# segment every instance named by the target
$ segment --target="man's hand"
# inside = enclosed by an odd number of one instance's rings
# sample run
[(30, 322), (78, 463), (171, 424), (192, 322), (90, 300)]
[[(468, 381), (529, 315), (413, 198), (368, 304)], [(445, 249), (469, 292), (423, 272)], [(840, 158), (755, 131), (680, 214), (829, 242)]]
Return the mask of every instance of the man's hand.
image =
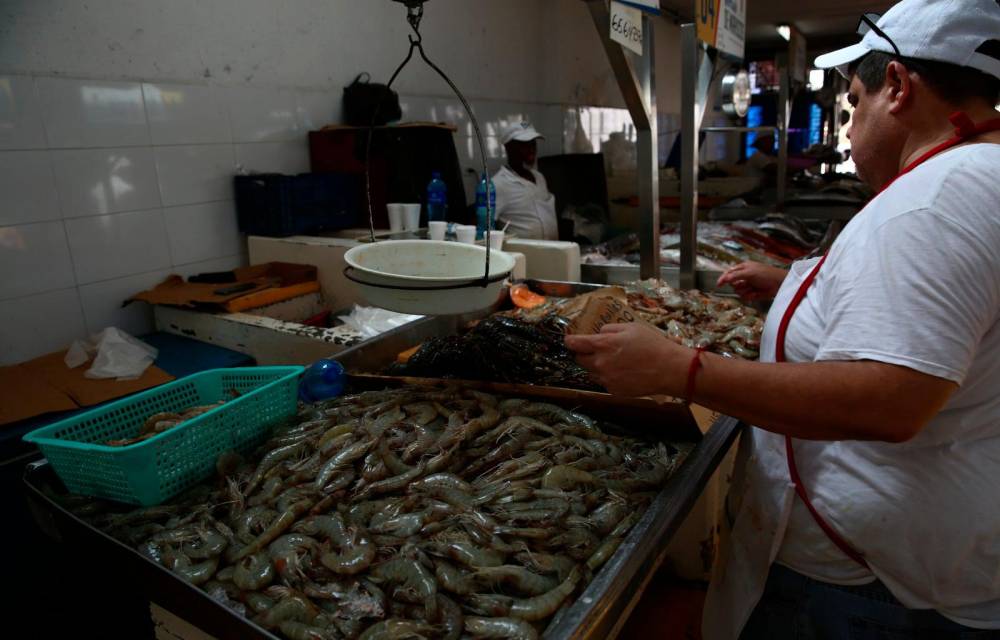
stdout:
[(598, 335), (568, 335), (565, 339), (566, 346), (576, 353), (578, 363), (593, 373), (596, 380), (612, 394), (630, 396), (642, 396), (662, 394), (677, 396), (685, 391), (687, 367), (694, 351), (674, 343), (655, 328), (638, 323), (604, 325)]
[(786, 270), (756, 262), (748, 261), (739, 264), (725, 271), (717, 281), (717, 286), (731, 285), (735, 292), (745, 301), (751, 301), (765, 299), (773, 299), (787, 274)]

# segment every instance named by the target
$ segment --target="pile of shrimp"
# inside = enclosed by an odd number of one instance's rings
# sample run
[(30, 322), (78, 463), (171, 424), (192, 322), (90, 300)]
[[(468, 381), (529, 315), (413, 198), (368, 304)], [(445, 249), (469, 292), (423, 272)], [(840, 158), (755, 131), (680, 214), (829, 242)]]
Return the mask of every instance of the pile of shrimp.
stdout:
[(165, 505), (123, 512), (103, 503), (76, 501), (75, 508), (88, 520), (263, 627), (291, 640), (441, 638), (454, 640), (461, 637), (531, 639), (582, 590), (602, 564), (610, 558), (658, 490), (682, 461), (692, 445), (656, 443), (608, 434), (587, 417), (550, 404), (502, 398), (471, 390), (410, 387), (361, 393), (302, 408), (297, 418), (279, 427), (249, 462), (233, 453), (218, 462), (220, 475)]

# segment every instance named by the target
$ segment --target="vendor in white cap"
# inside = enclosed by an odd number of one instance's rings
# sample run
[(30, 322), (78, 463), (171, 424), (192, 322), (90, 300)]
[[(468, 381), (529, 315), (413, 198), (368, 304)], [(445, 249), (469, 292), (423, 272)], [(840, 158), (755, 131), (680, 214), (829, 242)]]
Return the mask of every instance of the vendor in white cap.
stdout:
[(882, 16), (861, 17), (861, 43), (816, 59), (817, 67), (837, 67), (850, 78), (849, 99), (854, 106), (850, 137), (859, 176), (880, 193), (851, 221), (824, 258), (795, 262), (789, 272), (751, 264), (736, 266), (719, 279), (747, 297), (774, 299), (764, 330), (760, 362), (736, 360), (685, 348), (640, 325), (608, 325), (597, 336), (567, 336), (566, 343), (613, 394), (680, 396), (755, 425), (740, 441), (745, 473), (734, 485), (727, 511), (736, 520), (708, 591), (703, 624), (705, 640), (818, 638), (967, 639), (1000, 637), (1000, 156), (1000, 4), (997, 0), (903, 0)]
[(555, 198), (548, 190), (544, 176), (534, 168), (537, 158), (537, 140), (543, 138), (529, 122), (519, 122), (506, 127), (500, 136), (507, 158), (507, 164), (500, 169), (493, 178), (496, 194), (496, 219), (500, 228), (509, 223), (508, 233), (516, 234), (519, 238), (530, 239), (558, 240), (558, 226), (555, 208)]

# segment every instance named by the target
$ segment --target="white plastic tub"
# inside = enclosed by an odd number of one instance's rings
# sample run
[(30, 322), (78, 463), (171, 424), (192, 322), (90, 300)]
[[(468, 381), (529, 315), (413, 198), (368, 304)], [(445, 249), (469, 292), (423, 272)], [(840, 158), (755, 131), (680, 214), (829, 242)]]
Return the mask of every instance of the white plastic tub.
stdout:
[(490, 307), (503, 295), (504, 281), (514, 267), (514, 257), (500, 251), (491, 251), (489, 281), (485, 287), (482, 282), (485, 271), (486, 249), (482, 246), (453, 242), (426, 240), (399, 240), (378, 242), (354, 247), (345, 253), (345, 260), (353, 272), (349, 276), (357, 285), (361, 294), (371, 305), (398, 312), (425, 315), (444, 315), (468, 313)]

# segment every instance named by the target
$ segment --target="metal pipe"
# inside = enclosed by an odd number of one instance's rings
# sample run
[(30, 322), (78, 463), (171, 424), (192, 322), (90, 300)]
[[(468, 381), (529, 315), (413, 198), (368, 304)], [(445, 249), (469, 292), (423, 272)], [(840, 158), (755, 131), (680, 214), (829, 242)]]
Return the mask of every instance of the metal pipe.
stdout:
[(647, 15), (643, 14), (643, 55), (638, 58), (637, 69), (629, 60), (621, 46), (609, 39), (610, 17), (607, 2), (603, 0), (587, 0), (593, 21), (637, 132), (637, 187), (639, 195), (639, 213), (640, 219), (637, 231), (640, 239), (640, 277), (644, 279), (659, 277), (659, 197), (656, 104), (655, 100), (654, 43), (653, 20)]
[(778, 113), (778, 138), (779, 149), (777, 175), (777, 190), (776, 211), (783, 211), (786, 198), (787, 184), (788, 150), (788, 137), (790, 89), (790, 76), (786, 57), (783, 64), (779, 60), (780, 72), (780, 83)]
[(644, 128), (637, 128), (637, 170), (639, 199), (640, 279), (659, 278), (660, 230), (659, 188), (657, 133), (657, 114), (655, 84), (654, 32), (652, 18), (643, 13), (643, 53), (639, 66), (640, 93), (644, 103), (648, 126)]
[(695, 273), (697, 249), (697, 218), (698, 204), (697, 183), (698, 179), (700, 106), (697, 99), (699, 68), (699, 50), (696, 25), (692, 23), (681, 25), (681, 163), (680, 259), (680, 271), (679, 284), (681, 289), (695, 289)]

